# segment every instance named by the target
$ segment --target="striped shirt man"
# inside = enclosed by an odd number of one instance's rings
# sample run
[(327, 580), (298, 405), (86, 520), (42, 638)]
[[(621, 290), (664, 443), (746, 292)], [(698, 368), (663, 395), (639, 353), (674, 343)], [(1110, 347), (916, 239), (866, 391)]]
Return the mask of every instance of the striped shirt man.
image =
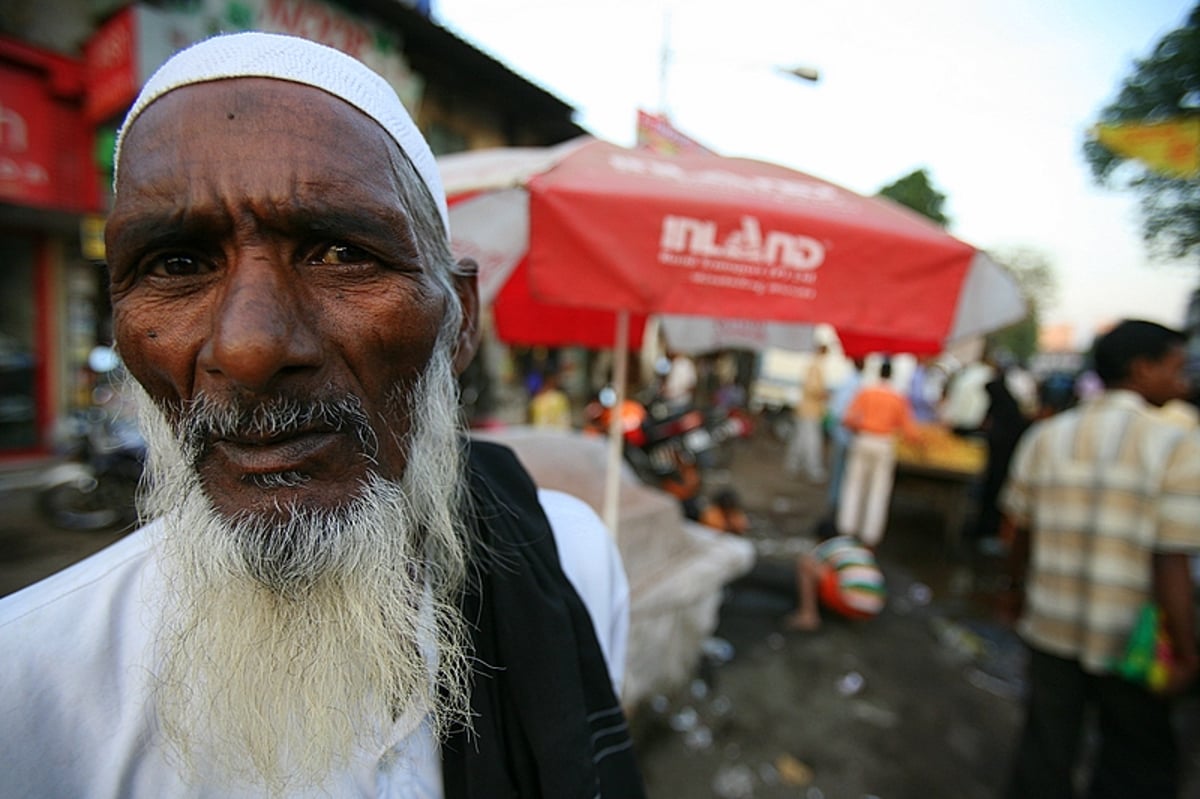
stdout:
[(1114, 390), (1037, 425), (1023, 438), (1014, 457), (1002, 502), (1006, 512), (1019, 524), (1033, 531), (1024, 612), (1018, 629), (1029, 644), (1052, 655), (1075, 660), (1089, 673), (1106, 673), (1122, 653), (1141, 606), (1153, 597), (1153, 554), (1200, 551), (1200, 435), (1165, 421), (1141, 395), (1129, 390)]

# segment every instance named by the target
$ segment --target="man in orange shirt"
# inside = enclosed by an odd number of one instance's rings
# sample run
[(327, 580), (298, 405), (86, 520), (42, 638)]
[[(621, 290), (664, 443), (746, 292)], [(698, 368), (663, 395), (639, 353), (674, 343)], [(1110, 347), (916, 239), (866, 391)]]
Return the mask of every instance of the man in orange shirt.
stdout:
[(890, 361), (885, 361), (880, 367), (880, 383), (861, 389), (847, 410), (842, 424), (855, 434), (850, 446), (844, 482), (839, 499), (837, 525), (840, 534), (855, 536), (873, 550), (882, 539), (894, 478), (895, 456), (895, 438), (898, 433), (915, 442), (919, 441), (920, 433), (914, 421), (910, 403), (889, 385), (892, 370)]

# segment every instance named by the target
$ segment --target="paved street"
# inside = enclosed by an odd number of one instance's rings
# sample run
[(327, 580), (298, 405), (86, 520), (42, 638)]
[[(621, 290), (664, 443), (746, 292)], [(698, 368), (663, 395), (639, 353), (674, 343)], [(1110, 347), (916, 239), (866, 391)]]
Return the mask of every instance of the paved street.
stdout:
[[(861, 624), (828, 617), (817, 633), (786, 632), (781, 620), (794, 606), (793, 557), (809, 541), (824, 508), (824, 488), (782, 473), (782, 445), (762, 435), (740, 445), (726, 479), (741, 493), (750, 512), (760, 557), (754, 572), (730, 587), (717, 636), (730, 645), (732, 660), (706, 668), (707, 684), (698, 682), (634, 720), (653, 798), (677, 797), (949, 797), (994, 797), (1017, 727), (1022, 652), (1009, 631), (986, 620), (987, 597), (975, 583), (989, 571), (983, 563), (979, 575), (945, 550), (940, 519), (916, 498), (898, 495), (880, 557), (888, 581), (889, 605), (882, 617)], [(692, 710), (698, 718), (689, 729)]]
[[(879, 557), (888, 582), (889, 604), (882, 616), (862, 624), (829, 619), (818, 633), (786, 632), (781, 620), (794, 606), (793, 555), (811, 536), (823, 509), (824, 489), (782, 472), (782, 445), (763, 434), (737, 448), (729, 473), (714, 476), (738, 489), (750, 512), (760, 557), (755, 571), (729, 588), (713, 650), (728, 662), (709, 659), (691, 686), (637, 713), (634, 726), (651, 798), (804, 799), (988, 799), (999, 796), (1019, 725), (1025, 654), (1017, 638), (992, 614), (999, 560), (950, 552), (942, 536), (942, 520), (920, 493), (897, 493)], [(1200, 692), (1193, 690), (1179, 716), (1186, 731), (1189, 782), (1184, 798), (1200, 798)]]

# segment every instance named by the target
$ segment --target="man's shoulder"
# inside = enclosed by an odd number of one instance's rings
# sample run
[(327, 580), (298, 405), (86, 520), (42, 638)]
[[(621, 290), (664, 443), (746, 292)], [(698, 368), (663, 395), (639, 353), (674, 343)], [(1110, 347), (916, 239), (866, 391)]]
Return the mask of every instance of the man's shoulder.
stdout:
[(484, 469), (490, 469), (507, 466), (518, 458), (512, 448), (502, 443), (472, 436), (466, 439), (468, 461), (472, 467), (480, 467)]
[[(478, 495), (482, 490), (503, 503), (519, 497), (525, 505), (534, 500), (536, 489), (532, 478), (513, 449), (502, 443), (471, 437), (466, 440), (466, 455), (473, 491)], [(484, 498), (477, 496), (477, 500)]]
[(1022, 437), (1018, 445), (1018, 451), (1024, 450), (1035, 460), (1047, 462), (1069, 457), (1081, 439), (1091, 441), (1130, 441), (1135, 445), (1131, 451), (1146, 462), (1166, 464), (1172, 458), (1193, 458), (1192, 453), (1200, 454), (1200, 431), (1189, 431), (1163, 418), (1154, 407), (1142, 400), (1108, 392), (1074, 407), (1033, 423)]
[(563, 572), (586, 607), (615, 688), (618, 692), (624, 676), (629, 616), (629, 586), (619, 551), (607, 527), (589, 504), (574, 496), (557, 490), (538, 489), (538, 498), (550, 523), (556, 543)]
[(615, 558), (619, 563), (619, 555), (607, 527), (593, 508), (581, 499), (561, 491), (539, 488), (536, 494), (553, 532), (561, 563), (568, 572), (595, 569), (608, 572)]
[(566, 492), (554, 489), (538, 488), (538, 498), (548, 518), (554, 521), (561, 521), (569, 523), (580, 523), (590, 526), (598, 524), (603, 530), (603, 524), (593, 508), (580, 498)]
[[(176, 776), (153, 747), (148, 747), (151, 723), (147, 709), (152, 688), (153, 640), (162, 606), (152, 535), (143, 530), (132, 534), (87, 559), (0, 601), (0, 645), (5, 655), (0, 674), (0, 716), (6, 723), (0, 735), (0, 767), (11, 795), (34, 796), (134, 795), (139, 796), (182, 795)], [(136, 760), (136, 775), (128, 770)]]
[(1050, 431), (1070, 426), (1076, 424), (1081, 412), (1077, 406), (1034, 421), (1028, 426), (1024, 439), (1032, 439), (1036, 437), (1048, 435)]
[(1162, 409), (1149, 403), (1138, 395), (1127, 391), (1110, 391), (1095, 400), (1090, 401), (1093, 407), (1104, 409), (1115, 419), (1130, 420), (1118, 422), (1123, 426), (1128, 426), (1131, 435), (1139, 436), (1143, 440), (1165, 449), (1173, 447), (1179, 443), (1200, 442), (1200, 436), (1196, 436), (1196, 430), (1177, 423), (1167, 415), (1162, 413)]
[(151, 552), (149, 528), (144, 528), (130, 534), (96, 553), (38, 582), (0, 599), (0, 638), (24, 619), (55, 613), (73, 614), (76, 607), (82, 610), (128, 583), (143, 571), (150, 559)]

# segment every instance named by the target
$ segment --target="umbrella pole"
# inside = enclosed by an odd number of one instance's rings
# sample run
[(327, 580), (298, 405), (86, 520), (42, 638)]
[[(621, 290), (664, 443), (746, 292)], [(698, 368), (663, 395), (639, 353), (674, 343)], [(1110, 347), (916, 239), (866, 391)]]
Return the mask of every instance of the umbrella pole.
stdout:
[(603, 519), (615, 541), (619, 539), (619, 522), (618, 505), (623, 434), (621, 413), (626, 394), (629, 329), (629, 311), (620, 309), (617, 313), (616, 341), (613, 354), (614, 366), (613, 382), (616, 395), (614, 408), (610, 414), (608, 436), (608, 457), (604, 498)]

